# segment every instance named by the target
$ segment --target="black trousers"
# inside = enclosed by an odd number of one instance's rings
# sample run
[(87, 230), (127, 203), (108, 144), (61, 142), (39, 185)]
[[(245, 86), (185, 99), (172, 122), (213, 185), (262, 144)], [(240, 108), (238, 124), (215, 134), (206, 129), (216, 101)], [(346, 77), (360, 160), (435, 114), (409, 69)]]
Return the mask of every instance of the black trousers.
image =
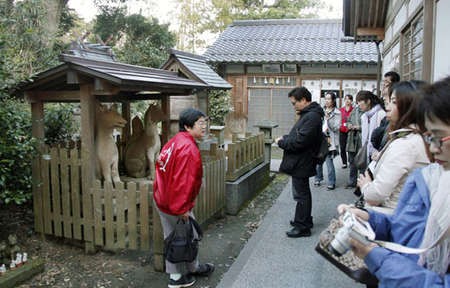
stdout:
[(339, 132), (339, 139), (340, 153), (343, 166), (348, 164), (347, 159), (347, 151), (346, 153), (347, 139), (348, 133)]
[(309, 229), (313, 227), (313, 223), (311, 214), (312, 208), (312, 203), (311, 192), (309, 184), (309, 178), (304, 178), (292, 177), (292, 185), (293, 199), (297, 202), (295, 211), (294, 222), (295, 226), (301, 229)]

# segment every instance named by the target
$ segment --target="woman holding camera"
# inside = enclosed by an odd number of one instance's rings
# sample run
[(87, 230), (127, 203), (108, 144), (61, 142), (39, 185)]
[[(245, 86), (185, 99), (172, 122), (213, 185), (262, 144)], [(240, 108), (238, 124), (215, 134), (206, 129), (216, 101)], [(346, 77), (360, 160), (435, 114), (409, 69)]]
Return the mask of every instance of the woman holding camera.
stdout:
[(392, 95), (389, 102), (386, 107), (386, 116), (390, 123), (389, 134), (389, 140), (383, 149), (379, 154), (378, 161), (372, 162), (369, 168), (373, 174), (373, 182), (368, 172), (359, 176), (357, 184), (361, 191), (367, 204), (374, 210), (385, 213), (392, 214), (397, 204), (399, 195), (405, 181), (409, 173), (418, 168), (426, 166), (430, 163), (425, 144), (421, 134), (425, 132), (425, 128), (423, 124), (417, 124), (417, 113), (418, 103), (421, 98), (418, 88), (426, 83), (419, 81), (404, 81), (394, 84)]
[(355, 239), (350, 239), (350, 243), (355, 254), (364, 260), (370, 272), (378, 278), (380, 287), (450, 287), (449, 263), (450, 259), (450, 160), (450, 76), (425, 88), (424, 92), (425, 96), (421, 103), (422, 113), (417, 115), (425, 115), (425, 125), (429, 134), (424, 137), (430, 145), (430, 151), (434, 157), (436, 162), (413, 172), (406, 182), (400, 196), (398, 204), (393, 215), (388, 215), (374, 211), (368, 212), (345, 205), (339, 205), (338, 212), (342, 213), (349, 210), (364, 220), (368, 220), (376, 234), (376, 240), (386, 240), (414, 248), (429, 248), (419, 255), (411, 254), (400, 254), (381, 247), (376, 244), (364, 245)]

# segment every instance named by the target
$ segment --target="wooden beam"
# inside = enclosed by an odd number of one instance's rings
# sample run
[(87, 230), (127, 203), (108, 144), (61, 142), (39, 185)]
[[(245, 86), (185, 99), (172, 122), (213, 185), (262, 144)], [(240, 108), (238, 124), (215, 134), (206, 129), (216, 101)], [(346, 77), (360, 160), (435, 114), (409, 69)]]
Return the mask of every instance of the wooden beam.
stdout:
[(357, 36), (377, 36), (377, 40), (384, 40), (384, 28), (374, 28), (362, 27), (358, 27), (357, 30)]
[(25, 94), (25, 98), (28, 102), (33, 103), (42, 102), (40, 101), (47, 102), (76, 102), (80, 101), (80, 91), (76, 90), (63, 90), (61, 91), (33, 91), (33, 93), (27, 93)]
[(94, 83), (94, 94), (97, 95), (115, 95), (119, 93), (121, 89), (118, 86), (114, 85), (107, 81), (103, 79), (97, 78), (95, 78)]

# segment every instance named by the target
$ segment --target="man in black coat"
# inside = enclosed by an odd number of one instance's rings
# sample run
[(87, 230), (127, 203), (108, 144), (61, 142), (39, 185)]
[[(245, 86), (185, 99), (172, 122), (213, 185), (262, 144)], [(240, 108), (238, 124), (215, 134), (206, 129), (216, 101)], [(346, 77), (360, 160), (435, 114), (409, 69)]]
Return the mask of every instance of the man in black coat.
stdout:
[(292, 229), (286, 233), (288, 237), (307, 237), (311, 235), (311, 229), (313, 225), (311, 213), (312, 207), (311, 191), (309, 184), (309, 177), (314, 176), (316, 172), (315, 168), (316, 164), (314, 158), (320, 145), (320, 138), (322, 130), (322, 120), (324, 116), (323, 110), (317, 102), (311, 102), (311, 93), (304, 87), (298, 87), (290, 91), (288, 96), (299, 118), (296, 123), (288, 134), (276, 139), (277, 144), (283, 151), (283, 158), (280, 167), (280, 171), (292, 176), (292, 185), (293, 197), (296, 202), (295, 216), (293, 221), (291, 221)]

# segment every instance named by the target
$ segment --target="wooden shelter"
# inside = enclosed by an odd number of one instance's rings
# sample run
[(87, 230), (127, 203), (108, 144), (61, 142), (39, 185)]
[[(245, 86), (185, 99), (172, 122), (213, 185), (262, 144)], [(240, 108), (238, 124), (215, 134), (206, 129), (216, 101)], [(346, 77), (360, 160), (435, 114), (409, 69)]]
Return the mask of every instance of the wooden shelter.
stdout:
[[(150, 184), (141, 185), (132, 182), (119, 184), (114, 187), (106, 182), (95, 181), (95, 138), (94, 131), (96, 102), (120, 102), (122, 106), (122, 117), (128, 121), (122, 133), (122, 142), (126, 143), (130, 133), (130, 102), (138, 100), (160, 100), (163, 112), (170, 115), (169, 100), (171, 95), (189, 95), (213, 87), (200, 81), (189, 79), (175, 71), (155, 69), (116, 62), (108, 47), (104, 46), (83, 44), (60, 57), (62, 64), (36, 75), (33, 80), (20, 86), (19, 89), (31, 104), (32, 112), (32, 132), (39, 144), (39, 154), (34, 158), (32, 168), (35, 223), (35, 232), (84, 241), (87, 250), (93, 250), (95, 245), (112, 249), (123, 248), (148, 250), (150, 245), (149, 224), (149, 216), (152, 205)], [(81, 145), (79, 149), (68, 149), (62, 147), (50, 148), (44, 144), (44, 104), (48, 102), (79, 102), (81, 107)], [(167, 141), (169, 124), (167, 120), (162, 126), (162, 144)], [(218, 165), (223, 177), (217, 180), (223, 183), (225, 166), (223, 161)], [(220, 208), (215, 201), (209, 200), (210, 207), (214, 206), (212, 213)]]

